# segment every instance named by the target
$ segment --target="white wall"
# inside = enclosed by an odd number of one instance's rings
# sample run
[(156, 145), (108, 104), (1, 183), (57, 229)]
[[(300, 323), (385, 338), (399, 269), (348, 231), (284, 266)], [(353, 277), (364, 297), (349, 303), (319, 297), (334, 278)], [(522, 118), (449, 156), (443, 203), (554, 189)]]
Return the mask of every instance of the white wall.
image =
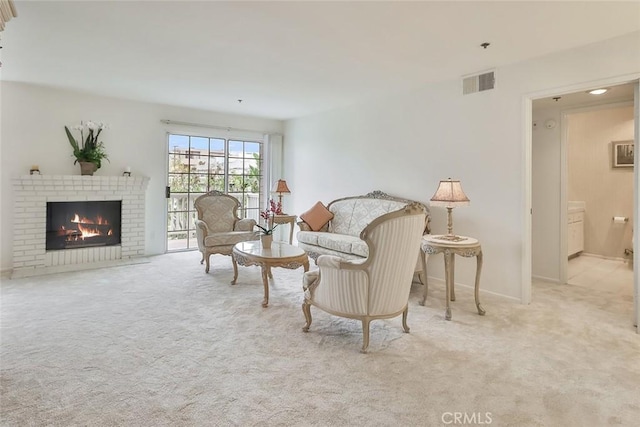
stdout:
[[(164, 189), (166, 182), (166, 133), (170, 127), (159, 121), (164, 119), (236, 128), (253, 129), (271, 133), (282, 132), (282, 121), (246, 117), (103, 97), (12, 82), (3, 82), (1, 83), (0, 180), (0, 270), (11, 269), (12, 237), (12, 203), (11, 178), (29, 173), (30, 165), (38, 164), (43, 174), (79, 174), (79, 166), (73, 164), (72, 151), (64, 131), (64, 125), (72, 126), (83, 120), (101, 121), (109, 124), (109, 129), (103, 132), (103, 140), (111, 162), (104, 162), (97, 175), (120, 175), (126, 166), (131, 166), (132, 173), (149, 176), (151, 180), (147, 191), (146, 208), (146, 254), (164, 253), (166, 226), (165, 220), (166, 204)], [(203, 129), (203, 133), (211, 133), (211, 129)]]
[[(316, 115), (288, 121), (285, 127), (285, 169), (293, 191), (291, 202), (297, 214), (306, 210), (317, 200), (328, 202), (338, 197), (363, 193), (374, 189), (427, 202), (435, 190), (439, 180), (448, 177), (460, 179), (472, 205), (454, 210), (454, 232), (478, 237), (483, 244), (484, 260), (481, 289), (522, 299), (523, 245), (525, 235), (524, 213), (529, 205), (523, 202), (526, 194), (524, 160), (527, 156), (524, 139), (525, 125), (524, 98), (529, 94), (632, 73), (640, 73), (640, 56), (631, 53), (640, 51), (640, 31), (622, 37), (498, 69), (496, 89), (463, 97), (460, 79), (429, 85), (415, 91)], [(456, 282), (472, 285), (475, 266), (471, 260), (457, 262)], [(442, 233), (446, 230), (445, 209), (433, 208), (433, 231)], [(441, 260), (430, 261), (430, 274), (443, 278)]]
[[(561, 199), (560, 195), (561, 187), (561, 113), (560, 108), (554, 108), (540, 109), (534, 108), (533, 113), (532, 145), (532, 273), (534, 277), (540, 278), (551, 281), (560, 281), (561, 240), (560, 219)], [(555, 120), (556, 126), (548, 129), (544, 124), (549, 120)]]

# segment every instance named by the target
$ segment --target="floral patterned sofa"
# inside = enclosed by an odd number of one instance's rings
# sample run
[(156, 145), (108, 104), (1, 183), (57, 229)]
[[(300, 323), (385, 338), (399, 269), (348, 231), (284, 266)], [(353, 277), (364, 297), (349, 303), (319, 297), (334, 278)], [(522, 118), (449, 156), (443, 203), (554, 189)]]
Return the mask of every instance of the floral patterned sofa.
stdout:
[[(411, 203), (418, 203), (423, 206), (427, 215), (424, 234), (428, 234), (430, 230), (430, 213), (428, 207), (422, 203), (411, 200), (394, 197), (380, 191), (374, 191), (365, 195), (342, 198), (332, 201), (327, 205), (327, 209), (333, 214), (333, 218), (321, 228), (315, 232), (304, 220), (305, 213), (301, 215), (302, 220), (297, 223), (301, 230), (297, 233), (298, 246), (307, 252), (308, 256), (316, 261), (319, 255), (333, 255), (350, 260), (366, 259), (369, 252), (367, 244), (360, 238), (360, 234), (365, 227), (375, 219), (384, 214), (398, 210)], [(416, 269), (420, 269), (419, 261)]]

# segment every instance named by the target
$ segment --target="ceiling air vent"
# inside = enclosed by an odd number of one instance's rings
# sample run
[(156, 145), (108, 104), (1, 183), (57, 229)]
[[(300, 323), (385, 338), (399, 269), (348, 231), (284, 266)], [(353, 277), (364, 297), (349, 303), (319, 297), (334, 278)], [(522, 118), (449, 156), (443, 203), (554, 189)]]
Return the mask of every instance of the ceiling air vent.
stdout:
[(495, 85), (495, 80), (494, 71), (489, 72), (464, 78), (463, 81), (463, 95), (487, 90), (494, 89)]

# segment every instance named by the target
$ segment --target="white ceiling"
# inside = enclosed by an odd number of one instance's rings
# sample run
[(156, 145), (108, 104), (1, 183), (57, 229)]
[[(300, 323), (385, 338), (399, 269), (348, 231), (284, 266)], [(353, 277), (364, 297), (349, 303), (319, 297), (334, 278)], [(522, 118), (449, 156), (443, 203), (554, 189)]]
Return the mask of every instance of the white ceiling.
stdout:
[(613, 86), (602, 87), (608, 90), (605, 94), (595, 95), (590, 94), (586, 91), (564, 94), (559, 94), (552, 97), (537, 99), (533, 101), (533, 109), (559, 108), (564, 109), (569, 108), (584, 107), (592, 105), (609, 104), (613, 103), (633, 101), (634, 97), (634, 83), (630, 83)]
[[(431, 82), (446, 80), (640, 30), (640, 2), (419, 2), (301, 2), (127, 1), (109, 2), (15, 1), (18, 17), (8, 22), (2, 36), (2, 80), (35, 83), (124, 98), (210, 110), (282, 119), (302, 116), (421, 86)], [(484, 41), (492, 43), (486, 50), (478, 46)]]

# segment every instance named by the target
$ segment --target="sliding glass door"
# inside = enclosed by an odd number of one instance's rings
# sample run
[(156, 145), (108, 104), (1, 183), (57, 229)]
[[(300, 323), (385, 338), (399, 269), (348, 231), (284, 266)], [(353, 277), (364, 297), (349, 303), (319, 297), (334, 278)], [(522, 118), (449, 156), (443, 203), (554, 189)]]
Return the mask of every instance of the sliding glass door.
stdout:
[(194, 207), (194, 199), (214, 189), (234, 196), (239, 200), (241, 208), (238, 215), (242, 218), (258, 218), (264, 190), (263, 172), (267, 168), (263, 164), (263, 143), (259, 141), (205, 137), (180, 134), (169, 134), (168, 143), (167, 214), (167, 251), (197, 249), (195, 226), (196, 213)]

